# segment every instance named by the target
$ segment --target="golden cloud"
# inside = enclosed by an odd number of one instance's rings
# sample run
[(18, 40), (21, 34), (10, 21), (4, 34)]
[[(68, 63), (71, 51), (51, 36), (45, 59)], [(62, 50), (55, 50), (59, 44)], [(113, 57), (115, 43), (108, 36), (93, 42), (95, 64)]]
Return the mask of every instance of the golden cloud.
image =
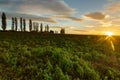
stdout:
[[(32, 21), (38, 21), (45, 22), (54, 23), (58, 23), (56, 20), (50, 17), (46, 17), (33, 15), (26, 14), (14, 13), (6, 13), (7, 19), (10, 19), (10, 21), (12, 17), (17, 17), (19, 19), (21, 17), (26, 19), (27, 20), (32, 19)], [(2, 13), (3, 12), (0, 12), (0, 16)]]
[(87, 17), (91, 19), (98, 20), (104, 20), (106, 17), (106, 15), (100, 12), (92, 12), (84, 15), (86, 16), (84, 17)]
[(52, 16), (55, 18), (62, 19), (63, 21), (63, 19), (67, 20), (71, 20), (76, 22), (80, 22), (84, 20), (83, 19), (71, 16), (62, 16), (64, 15), (60, 16), (59, 15), (57, 16)]
[(111, 13), (115, 13), (119, 11), (120, 11), (120, 2), (115, 2), (117, 3), (113, 3), (109, 5), (106, 9), (107, 12)]

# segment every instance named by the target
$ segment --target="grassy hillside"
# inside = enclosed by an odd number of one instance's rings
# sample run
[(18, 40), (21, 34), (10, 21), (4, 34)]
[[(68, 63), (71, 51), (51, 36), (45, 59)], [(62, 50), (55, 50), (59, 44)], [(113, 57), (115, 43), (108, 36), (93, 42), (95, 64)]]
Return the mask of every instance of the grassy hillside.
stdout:
[[(112, 37), (101, 36), (81, 35), (69, 35), (49, 34), (29, 33), (25, 33), (9, 32), (11, 33), (5, 32), (0, 32), (0, 80), (120, 80), (120, 37), (116, 36)], [(114, 46), (115, 50), (113, 48)]]

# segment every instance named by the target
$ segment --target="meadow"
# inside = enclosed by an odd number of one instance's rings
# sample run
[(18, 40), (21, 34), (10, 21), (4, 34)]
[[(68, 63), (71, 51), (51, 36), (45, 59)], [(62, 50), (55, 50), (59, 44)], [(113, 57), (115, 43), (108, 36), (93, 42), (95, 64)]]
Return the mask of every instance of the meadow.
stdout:
[(63, 34), (65, 35), (59, 34), (46, 34), (22, 32), (0, 32), (0, 80), (120, 80), (120, 36), (111, 36), (111, 37), (99, 35), (75, 35)]

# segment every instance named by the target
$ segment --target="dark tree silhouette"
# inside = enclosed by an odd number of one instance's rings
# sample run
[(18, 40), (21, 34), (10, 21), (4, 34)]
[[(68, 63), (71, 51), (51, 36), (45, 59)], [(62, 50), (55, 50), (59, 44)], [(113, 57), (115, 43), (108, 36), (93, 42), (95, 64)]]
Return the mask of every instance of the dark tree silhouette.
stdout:
[(34, 32), (36, 29), (36, 24), (37, 23), (33, 22), (33, 26)]
[(36, 25), (36, 32), (40, 31), (38, 29), (39, 24), (37, 22)]
[(48, 33), (49, 31), (49, 26), (47, 24), (46, 29)]
[(49, 31), (51, 32), (49, 33), (54, 34), (54, 31), (52, 30)]
[(23, 20), (23, 30), (25, 33), (26, 29), (26, 22), (24, 18)]
[(43, 26), (41, 22), (40, 28), (40, 32), (43, 32)]
[(45, 33), (47, 31), (47, 27), (45, 25)]
[(60, 32), (61, 34), (65, 34), (65, 29), (63, 27)]
[(21, 31), (23, 31), (22, 24), (23, 26), (22, 21), (22, 16), (20, 19), (20, 27)]
[(18, 26), (17, 22), (17, 18), (15, 16), (15, 31), (17, 31), (17, 24)]
[(31, 33), (32, 29), (32, 21), (33, 20), (29, 19), (29, 30)]
[(11, 30), (14, 31), (14, 18), (12, 16), (12, 26)]
[(4, 32), (6, 29), (6, 15), (3, 11), (2, 16), (2, 28)]

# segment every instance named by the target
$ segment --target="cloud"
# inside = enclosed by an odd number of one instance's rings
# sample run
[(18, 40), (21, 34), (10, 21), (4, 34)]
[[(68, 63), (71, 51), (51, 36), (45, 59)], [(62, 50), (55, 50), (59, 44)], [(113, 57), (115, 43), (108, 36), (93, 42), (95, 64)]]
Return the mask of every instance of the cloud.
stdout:
[(56, 16), (52, 16), (55, 18), (62, 19), (63, 21), (63, 19), (67, 20), (71, 20), (76, 22), (80, 22), (84, 20), (83, 19), (71, 16), (72, 15), (68, 16), (65, 16), (61, 15), (63, 16), (59, 15), (61, 16), (58, 15)]
[(86, 30), (75, 29), (73, 29), (73, 31), (84, 32), (90, 32)]
[(0, 7), (1, 11), (16, 12), (21, 13), (32, 14), (37, 15), (44, 14), (42, 15), (46, 14), (50, 14), (65, 15), (70, 15), (74, 12), (74, 8), (73, 10), (69, 5), (66, 4), (64, 0), (33, 0), (35, 1), (29, 0), (1, 0), (0, 3)]
[(72, 29), (70, 30), (66, 33), (71, 34), (82, 34), (80, 35), (90, 34), (88, 35), (93, 34), (89, 31), (91, 30), (86, 30), (78, 29)]
[(80, 22), (84, 20), (82, 19), (70, 16), (62, 16), (64, 17), (60, 17), (63, 18), (68, 19), (74, 21)]
[(106, 15), (100, 12), (92, 12), (84, 15), (86, 16), (84, 17), (87, 17), (91, 19), (98, 20), (104, 20), (106, 17)]
[[(25, 20), (32, 19), (34, 21), (40, 21), (44, 22), (57, 23), (57, 21), (50, 17), (45, 17), (33, 15), (26, 14), (14, 13), (6, 13), (7, 19), (11, 19), (13, 17), (21, 18), (20, 17), (27, 19)], [(2, 12), (0, 12), (0, 15), (2, 15)]]
[(97, 27), (93, 29), (96, 31), (102, 32), (111, 31), (115, 33), (115, 34), (120, 32), (119, 29), (120, 31), (120, 26), (112, 26), (108, 27)]
[(76, 27), (68, 26), (51, 26), (51, 28), (59, 28), (62, 29), (60, 28), (70, 29), (74, 29)]
[(7, 13), (8, 17), (16, 16), (17, 17), (22, 17), (20, 16), (27, 18), (31, 18), (35, 20), (36, 19), (37, 21), (41, 21), (48, 22), (57, 23), (57, 21), (52, 17), (50, 17), (54, 15), (61, 16), (65, 16), (64, 19), (68, 19), (70, 20), (79, 22), (83, 20), (82, 19), (70, 16), (73, 14), (74, 14), (75, 10), (68, 5), (64, 0), (33, 0), (35, 1), (31, 0), (0, 0), (0, 8), (1, 12), (3, 12)]
[[(106, 20), (106, 22), (103, 22), (103, 27), (104, 25), (107, 26), (105, 25), (110, 26), (114, 26), (112, 27), (117, 26), (119, 26), (120, 28), (120, 1), (115, 0), (117, 1), (113, 1), (106, 6), (104, 12), (105, 10), (105, 13), (109, 14), (109, 16)], [(118, 28), (117, 27), (117, 29), (118, 29)]]
[(11, 2), (12, 1), (14, 0), (0, 0), (0, 4), (7, 4)]
[(115, 13), (120, 11), (120, 2), (113, 2), (115, 3), (111, 3), (111, 4), (107, 6), (106, 11), (110, 13)]

